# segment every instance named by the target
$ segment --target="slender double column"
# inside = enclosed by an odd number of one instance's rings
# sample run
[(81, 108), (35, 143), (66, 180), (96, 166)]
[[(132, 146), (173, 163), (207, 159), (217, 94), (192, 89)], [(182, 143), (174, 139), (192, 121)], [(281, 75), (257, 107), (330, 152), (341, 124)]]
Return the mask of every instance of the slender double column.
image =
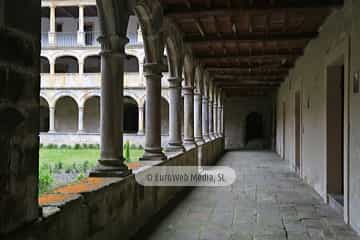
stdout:
[(169, 97), (170, 101), (169, 108), (169, 141), (165, 151), (171, 152), (178, 151), (184, 151), (184, 148), (182, 144), (181, 135), (181, 115), (179, 110), (181, 107), (181, 78), (173, 77), (168, 78), (169, 86)]
[(49, 133), (54, 133), (55, 131), (55, 107), (50, 107), (49, 112)]
[(51, 6), (50, 9), (50, 27), (48, 35), (48, 39), (49, 45), (53, 46), (56, 45), (56, 8), (53, 6)]
[(138, 109), (138, 133), (139, 135), (143, 135), (145, 133), (144, 130), (144, 107), (140, 106)]
[(214, 134), (214, 130), (213, 113), (213, 101), (210, 99), (208, 103), (208, 107), (209, 119), (209, 136), (211, 140), (215, 138)]
[(196, 91), (195, 90), (194, 99), (194, 130), (195, 140), (197, 144), (203, 144), (204, 142), (202, 131), (202, 97), (200, 92)]
[(98, 165), (93, 172), (89, 173), (91, 177), (122, 177), (130, 174), (131, 172), (124, 163), (123, 152), (123, 91), (124, 61), (125, 57), (124, 47), (128, 40), (127, 38), (121, 38), (115, 35), (113, 35), (106, 38), (102, 36), (99, 40), (102, 48), (101, 55), (102, 68), (101, 85), (101, 117), (100, 121), (101, 135), (100, 159), (98, 161)]
[(184, 145), (195, 145), (194, 136), (194, 97), (193, 88), (189, 86), (183, 88), (184, 102)]
[(145, 113), (146, 115), (145, 136), (145, 150), (144, 154), (141, 159), (142, 161), (163, 160), (167, 158), (162, 151), (161, 144), (161, 81), (162, 75), (163, 65), (158, 63), (145, 63), (144, 66), (144, 74), (146, 82), (146, 109)]
[(79, 13), (78, 32), (77, 41), (80, 46), (84, 46), (85, 44), (85, 36), (84, 27), (85, 23), (84, 16), (84, 6), (80, 5), (79, 8)]
[(208, 98), (205, 96), (203, 96), (202, 99), (202, 123), (203, 137), (205, 142), (208, 142), (210, 140), (209, 131), (209, 119), (208, 102)]
[(84, 109), (83, 107), (79, 107), (78, 122), (78, 132), (80, 133), (84, 132)]

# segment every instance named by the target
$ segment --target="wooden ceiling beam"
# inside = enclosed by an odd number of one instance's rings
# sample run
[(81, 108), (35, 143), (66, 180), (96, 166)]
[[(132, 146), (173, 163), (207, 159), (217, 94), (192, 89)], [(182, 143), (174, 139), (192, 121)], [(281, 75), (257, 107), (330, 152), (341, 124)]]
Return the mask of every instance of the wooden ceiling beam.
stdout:
[(184, 42), (191, 44), (199, 44), (212, 43), (210, 44), (221, 42), (256, 42), (260, 41), (264, 42), (285, 41), (285, 42), (292, 41), (307, 41), (317, 37), (318, 33), (317, 32), (303, 33), (274, 33), (266, 35), (260, 34), (237, 34), (236, 36), (232, 35), (222, 35), (221, 39), (217, 34), (215, 35), (208, 35), (205, 39), (201, 37), (195, 36), (189, 36), (184, 38)]
[[(295, 49), (297, 50), (287, 51), (271, 51), (259, 53), (251, 53), (251, 55), (246, 53), (241, 53), (223, 54), (225, 55), (219, 54), (214, 56), (213, 54), (202, 54), (198, 53), (197, 52), (196, 57), (200, 59), (203, 58), (224, 58), (228, 57), (233, 58), (279, 58), (285, 58), (298, 57), (303, 55), (303, 50), (301, 49)], [(206, 46), (211, 46), (210, 44)]]
[(215, 8), (211, 9), (205, 8), (192, 9), (189, 0), (185, 0), (188, 9), (180, 9), (169, 10), (169, 9), (165, 12), (165, 16), (178, 19), (182, 19), (198, 17), (209, 17), (216, 16), (220, 17), (225, 16), (238, 16), (246, 11), (246, 12), (250, 14), (254, 14), (268, 12), (284, 11), (285, 10), (289, 12), (294, 11), (298, 11), (300, 10), (305, 13), (308, 12), (312, 12), (322, 10), (328, 10), (334, 8), (339, 8), (344, 4), (340, 3), (336, 4), (331, 4), (319, 3), (315, 1), (312, 3), (304, 4), (299, 1), (299, 4), (290, 3), (284, 4), (275, 4), (269, 7), (263, 6), (256, 7), (256, 6), (251, 7), (229, 8)]
[(203, 38), (204, 38), (206, 34), (203, 26), (200, 20), (198, 19), (194, 19), (195, 23), (196, 26), (200, 33)]
[(254, 56), (244, 55), (226, 56), (222, 55), (216, 56), (205, 56), (207, 57), (195, 55), (200, 61), (205, 62), (218, 61), (216, 62), (229, 61), (236, 61), (238, 60), (251, 62), (256, 61), (262, 61), (267, 60), (278, 61), (286, 59), (287, 60), (294, 60), (300, 55), (294, 54), (282, 55), (278, 54), (280, 55), (252, 55)]
[(215, 72), (219, 71), (226, 72), (249, 72), (250, 69), (251, 71), (252, 72), (288, 72), (289, 68), (284, 67), (282, 68), (276, 67), (270, 68), (272, 67), (254, 68), (247, 68), (229, 67), (209, 67), (204, 70), (206, 70), (210, 72)]

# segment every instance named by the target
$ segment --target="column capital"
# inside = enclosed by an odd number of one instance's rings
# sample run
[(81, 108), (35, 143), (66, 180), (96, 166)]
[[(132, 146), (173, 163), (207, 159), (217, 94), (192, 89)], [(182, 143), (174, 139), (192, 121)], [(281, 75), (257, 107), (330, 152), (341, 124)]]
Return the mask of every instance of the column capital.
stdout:
[(146, 75), (146, 73), (155, 74), (160, 74), (165, 71), (166, 71), (166, 66), (164, 64), (160, 63), (144, 63), (143, 66), (143, 70), (145, 73)]
[(169, 77), (168, 80), (169, 84), (169, 88), (177, 88), (181, 87), (182, 78), (176, 77)]
[(194, 88), (190, 86), (186, 86), (182, 88), (183, 90), (183, 94), (186, 95), (193, 95), (194, 93)]
[(100, 55), (113, 54), (121, 54), (125, 56), (125, 46), (129, 41), (130, 40), (126, 37), (125, 36), (123, 37), (116, 35), (100, 35), (102, 36), (98, 37), (98, 41), (100, 42), (102, 51), (101, 51)]

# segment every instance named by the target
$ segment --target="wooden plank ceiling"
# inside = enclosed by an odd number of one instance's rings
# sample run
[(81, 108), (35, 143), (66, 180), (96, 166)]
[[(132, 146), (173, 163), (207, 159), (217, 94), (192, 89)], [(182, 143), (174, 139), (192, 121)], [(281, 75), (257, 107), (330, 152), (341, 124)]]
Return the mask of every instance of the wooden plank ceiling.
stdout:
[(265, 95), (274, 91), (287, 76), (289, 69), (293, 67), (297, 58), (302, 55), (305, 47), (310, 40), (317, 37), (319, 28), (331, 11), (342, 6), (344, 0), (162, 0), (165, 15), (173, 20), (184, 34), (184, 41), (191, 46), (196, 58), (211, 72), (217, 85), (225, 89), (227, 95)]

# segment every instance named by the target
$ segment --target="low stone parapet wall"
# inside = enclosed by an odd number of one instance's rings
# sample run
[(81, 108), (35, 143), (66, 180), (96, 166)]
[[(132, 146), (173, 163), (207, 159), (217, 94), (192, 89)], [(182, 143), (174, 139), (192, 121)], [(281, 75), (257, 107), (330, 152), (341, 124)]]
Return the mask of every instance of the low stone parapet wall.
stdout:
[(184, 153), (179, 153), (169, 156), (168, 160), (156, 163), (142, 162), (134, 170), (134, 174), (124, 178), (87, 178), (77, 183), (60, 188), (55, 190), (51, 193), (41, 196), (39, 201), (42, 211), (42, 217), (35, 222), (20, 229), (8, 236), (1, 237), (2, 240), (59, 240), (97, 240), (128, 239), (147, 223), (164, 207), (184, 189), (184, 187), (145, 187), (137, 184), (134, 176), (154, 166), (196, 166), (201, 162), (205, 165), (210, 165), (215, 163), (218, 158), (222, 155), (224, 148), (224, 143), (223, 138), (219, 138), (189, 149)]

